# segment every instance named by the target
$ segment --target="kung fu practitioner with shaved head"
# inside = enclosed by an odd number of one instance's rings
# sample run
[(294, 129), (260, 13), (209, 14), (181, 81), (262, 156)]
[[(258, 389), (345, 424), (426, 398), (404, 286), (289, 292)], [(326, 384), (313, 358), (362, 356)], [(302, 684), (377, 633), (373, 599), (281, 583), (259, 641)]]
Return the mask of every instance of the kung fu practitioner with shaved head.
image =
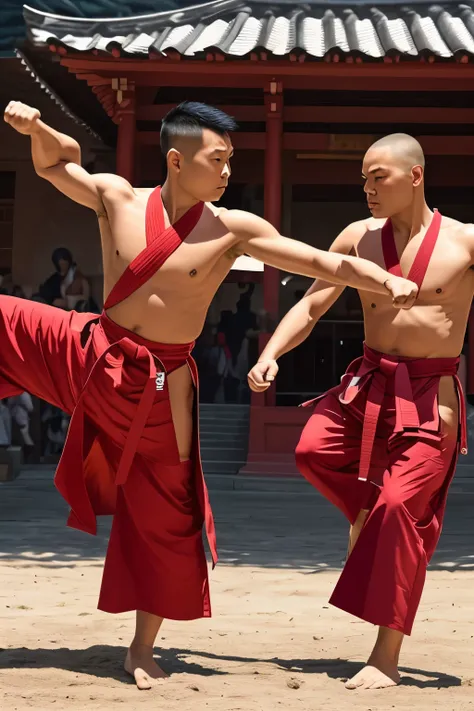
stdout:
[(234, 120), (218, 109), (199, 103), (187, 102), (170, 111), (161, 125), (161, 147), (167, 163), (167, 178), (162, 188), (138, 190), (121, 177), (109, 174), (91, 175), (82, 168), (79, 144), (41, 122), (38, 110), (12, 101), (5, 111), (5, 120), (20, 133), (30, 136), (35, 171), (71, 199), (95, 211), (100, 224), (104, 270), (105, 305), (101, 316), (72, 312), (0, 295), (0, 398), (26, 390), (72, 414), (68, 437), (54, 481), (71, 508), (70, 526), (95, 534), (97, 514), (114, 514), (98, 607), (110, 614), (136, 610), (136, 631), (124, 664), (140, 688), (148, 688), (165, 674), (153, 659), (154, 642), (164, 618), (188, 620), (211, 615), (207, 567), (201, 534), (205, 526), (214, 564), (217, 559), (214, 524), (200, 462), (197, 422), (197, 369), (190, 353), (205, 321), (209, 305), (238, 255), (246, 254), (283, 269), (388, 295), (392, 308), (411, 308), (418, 290), (415, 283), (390, 274), (372, 262), (341, 254), (330, 254), (282, 236), (265, 220), (246, 212), (221, 208), (212, 204), (223, 196), (229, 179), (233, 149), (230, 133), (236, 128)]
[[(295, 454), (300, 473), (347, 516), (351, 526), (349, 556), (331, 599), (336, 607), (380, 627), (376, 643), (365, 668), (347, 683), (347, 688), (381, 688), (399, 683), (398, 660), (404, 635), (410, 634), (423, 589), (426, 569), (440, 536), (448, 490), (460, 451), (467, 453), (464, 402), (457, 371), (474, 289), (474, 229), (429, 209), (424, 195), (424, 158), (420, 143), (406, 134), (396, 134), (381, 139), (368, 150), (363, 162), (363, 177), (370, 218), (349, 225), (335, 240), (330, 252), (359, 255), (385, 268), (393, 275), (403, 275), (417, 283), (420, 292), (412, 310), (393, 311), (389, 298), (360, 291), (365, 325), (364, 355), (350, 365), (340, 384), (315, 401), (314, 411), (302, 434)], [(299, 303), (284, 317), (249, 376), (249, 384), (255, 392), (265, 390), (278, 373), (277, 359), (302, 342), (344, 289), (318, 279)]]

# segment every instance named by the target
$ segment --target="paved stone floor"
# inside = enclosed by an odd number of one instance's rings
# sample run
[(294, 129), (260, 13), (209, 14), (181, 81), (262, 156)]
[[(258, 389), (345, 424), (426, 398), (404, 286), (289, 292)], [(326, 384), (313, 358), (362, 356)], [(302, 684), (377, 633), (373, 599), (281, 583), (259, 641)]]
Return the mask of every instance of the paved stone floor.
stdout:
[(0, 485), (0, 709), (7, 711), (30, 709), (140, 709), (245, 711), (283, 709), (360, 709), (461, 710), (474, 708), (474, 484), (462, 472), (452, 488), (442, 539), (431, 566), (414, 634), (405, 644), (402, 660), (403, 685), (384, 692), (347, 692), (340, 681), (358, 670), (373, 642), (374, 628), (327, 605), (327, 600), (339, 574), (347, 543), (347, 527), (342, 517), (303, 481), (253, 480), (229, 477), (209, 477), (211, 496), (215, 512), (221, 563), (211, 575), (214, 618), (190, 623), (165, 623), (159, 642), (163, 665), (172, 676), (151, 692), (137, 692), (121, 670), (121, 662), (133, 628), (133, 615), (108, 616), (95, 609), (110, 521), (104, 521), (96, 538), (65, 528), (66, 508), (53, 486), (51, 470), (27, 470), (14, 482)]

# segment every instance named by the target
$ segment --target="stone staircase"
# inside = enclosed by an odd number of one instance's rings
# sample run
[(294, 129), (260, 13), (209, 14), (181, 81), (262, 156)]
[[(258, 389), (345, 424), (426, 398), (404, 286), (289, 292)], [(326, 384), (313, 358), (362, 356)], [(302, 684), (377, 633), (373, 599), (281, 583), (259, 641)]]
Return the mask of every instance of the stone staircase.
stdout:
[(250, 409), (248, 405), (200, 404), (200, 430), (201, 452), (204, 474), (236, 474), (246, 462), (248, 446)]

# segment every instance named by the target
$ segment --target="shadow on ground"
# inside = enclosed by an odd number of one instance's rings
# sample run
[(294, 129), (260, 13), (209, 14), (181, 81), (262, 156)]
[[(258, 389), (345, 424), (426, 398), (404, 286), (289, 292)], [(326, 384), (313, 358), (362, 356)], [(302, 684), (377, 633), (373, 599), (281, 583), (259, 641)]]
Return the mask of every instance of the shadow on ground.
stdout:
[[(211, 498), (215, 515), (221, 564), (237, 566), (247, 565), (274, 568), (297, 568), (308, 574), (340, 569), (347, 549), (348, 524), (309, 484), (293, 492), (271, 490), (271, 485), (264, 491), (240, 490), (212, 491)], [(0, 562), (19, 561), (26, 565), (73, 567), (78, 559), (100, 565), (105, 554), (111, 519), (103, 519), (96, 537), (66, 528), (67, 507), (53, 485), (52, 472), (24, 473), (16, 481), (0, 485)], [(439, 570), (458, 571), (474, 569), (474, 528), (472, 524), (474, 493), (455, 493), (449, 499), (443, 535), (430, 567)]]
[[(323, 674), (342, 682), (353, 676), (362, 668), (361, 664), (342, 659), (284, 659), (277, 657), (270, 659), (212, 654), (193, 650), (172, 648), (160, 652), (159, 662), (169, 674), (191, 674), (205, 677), (232, 674), (232, 663), (238, 664), (238, 673), (243, 673), (242, 664), (249, 664), (246, 674), (256, 673), (252, 666), (258, 664), (262, 674), (262, 665), (269, 665), (294, 674)], [(69, 671), (77, 675), (82, 674), (102, 678), (114, 679), (126, 683), (132, 683), (131, 678), (123, 671), (122, 666), (126, 651), (126, 647), (101, 645), (82, 650), (58, 649), (30, 649), (24, 648), (0, 650), (0, 671), (14, 668), (57, 669)], [(461, 685), (461, 679), (438, 671), (401, 667), (402, 685), (408, 685), (420, 688), (449, 688)], [(228, 671), (214, 668), (212, 662), (229, 663)]]

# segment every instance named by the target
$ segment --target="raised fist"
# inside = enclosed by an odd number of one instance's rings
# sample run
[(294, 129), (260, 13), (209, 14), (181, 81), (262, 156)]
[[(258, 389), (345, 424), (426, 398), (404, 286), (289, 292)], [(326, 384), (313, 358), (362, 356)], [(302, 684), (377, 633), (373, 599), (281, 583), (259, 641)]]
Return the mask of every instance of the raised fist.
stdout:
[(269, 388), (278, 373), (279, 367), (276, 360), (272, 359), (265, 359), (257, 363), (248, 374), (248, 383), (251, 390), (255, 392), (263, 392)]
[(40, 112), (36, 109), (17, 101), (11, 101), (5, 110), (4, 115), (5, 122), (11, 125), (18, 132), (25, 135), (30, 135), (34, 133), (38, 130), (38, 121), (41, 116)]
[(395, 308), (402, 309), (409, 309), (413, 306), (418, 295), (418, 288), (417, 284), (401, 277), (391, 276), (385, 283), (386, 288), (392, 296), (392, 301)]

